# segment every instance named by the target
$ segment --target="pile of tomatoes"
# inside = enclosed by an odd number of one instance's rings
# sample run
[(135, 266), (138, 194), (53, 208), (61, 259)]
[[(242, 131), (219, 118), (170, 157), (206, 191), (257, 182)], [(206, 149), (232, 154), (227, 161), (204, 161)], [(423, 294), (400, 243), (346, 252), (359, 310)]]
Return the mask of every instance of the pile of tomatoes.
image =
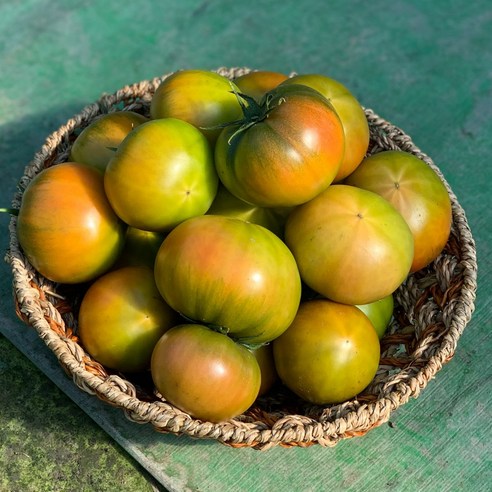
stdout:
[(393, 294), (410, 273), (425, 267), (439, 255), (448, 240), (451, 224), (451, 203), (445, 187), (431, 168), (415, 156), (401, 151), (384, 151), (368, 157), (369, 127), (363, 108), (344, 85), (320, 74), (288, 76), (268, 71), (251, 72), (232, 81), (215, 72), (183, 69), (164, 79), (153, 95), (148, 116), (129, 111), (117, 111), (98, 117), (75, 136), (69, 161), (42, 170), (26, 188), (17, 221), (18, 240), (33, 267), (53, 282), (84, 285), (84, 294), (78, 314), (78, 335), (87, 353), (109, 369), (129, 374), (149, 371), (158, 392), (168, 402), (197, 418), (218, 423), (243, 413), (277, 381), (308, 402), (326, 404), (342, 402), (359, 394), (374, 379), (380, 359), (380, 342), (393, 312)]

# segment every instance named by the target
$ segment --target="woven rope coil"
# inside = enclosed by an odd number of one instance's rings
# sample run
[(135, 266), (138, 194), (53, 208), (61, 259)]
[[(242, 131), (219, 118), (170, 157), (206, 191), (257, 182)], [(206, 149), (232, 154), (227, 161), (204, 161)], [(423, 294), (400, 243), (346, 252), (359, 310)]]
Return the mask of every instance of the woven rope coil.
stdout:
[[(382, 342), (380, 366), (372, 384), (356, 398), (338, 405), (318, 406), (301, 401), (280, 385), (267, 395), (261, 398), (244, 414), (227, 422), (216, 424), (194, 419), (155, 395), (149, 381), (131, 381), (125, 375), (111, 373), (89, 356), (77, 340), (77, 325), (70, 300), (62, 287), (47, 280), (38, 274), (23, 255), (16, 236), (16, 220), (13, 216), (10, 223), (10, 247), (5, 258), (12, 268), (14, 297), (18, 316), (35, 329), (65, 371), (79, 388), (122, 410), (129, 419), (138, 423), (149, 423), (158, 431), (214, 439), (231, 446), (265, 449), (275, 446), (309, 446), (313, 444), (333, 446), (342, 439), (359, 436), (389, 420), (391, 413), (412, 398), (416, 398), (446, 362), (453, 357), (460, 337), (473, 313), (476, 290), (477, 268), (475, 244), (463, 210), (442, 174), (430, 158), (415, 146), (408, 135), (370, 110), (366, 109), (371, 135), (369, 154), (392, 149), (412, 153), (427, 163), (438, 175), (446, 186), (452, 202), (453, 220), (451, 235), (444, 251), (430, 266), (410, 276), (396, 293), (394, 318)], [(22, 192), (35, 175), (45, 168), (67, 160), (75, 134), (100, 115), (117, 110), (131, 110), (148, 115), (151, 98), (159, 84), (169, 75), (127, 86), (113, 94), (105, 95), (69, 120), (48, 138), (26, 169), (19, 183), (19, 191), (13, 199), (13, 208), (19, 208), (22, 198)], [(245, 68), (220, 68), (217, 72), (231, 79), (251, 70)]]

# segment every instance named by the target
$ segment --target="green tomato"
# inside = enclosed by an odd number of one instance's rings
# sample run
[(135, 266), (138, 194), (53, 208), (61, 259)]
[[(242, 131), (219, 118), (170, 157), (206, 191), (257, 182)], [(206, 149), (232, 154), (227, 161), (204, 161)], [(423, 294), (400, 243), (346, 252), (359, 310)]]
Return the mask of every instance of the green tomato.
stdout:
[(393, 314), (394, 302), (393, 293), (372, 303), (355, 306), (360, 309), (369, 319), (373, 325), (380, 340), (381, 339), (389, 325)]
[(251, 350), (257, 361), (261, 372), (261, 383), (258, 396), (263, 396), (271, 389), (278, 379), (273, 356), (273, 349), (272, 344), (265, 344)]
[(150, 231), (146, 231), (132, 227), (128, 227), (126, 232), (124, 248), (117, 261), (115, 267), (120, 268), (124, 266), (146, 266), (153, 269), (157, 253), (166, 234)]
[(146, 267), (126, 267), (106, 274), (96, 280), (89, 288), (83, 298), (78, 317), (78, 331), (82, 344), (90, 355), (97, 361), (108, 368), (130, 373), (148, 370), (153, 349), (160, 337), (177, 322), (178, 316), (162, 299), (156, 287), (152, 270)]
[(130, 226), (140, 229), (157, 232), (163, 232), (171, 229), (188, 218), (205, 213), (213, 202), (217, 191), (218, 179), (214, 168), (213, 157), (209, 144), (201, 132), (190, 124), (173, 118), (148, 121), (131, 132), (120, 145), (107, 167), (104, 177), (105, 190), (111, 205), (120, 218)]
[(73, 144), (71, 149), (70, 160), (90, 165), (104, 172), (109, 160), (113, 157), (115, 150), (123, 140), (134, 128), (149, 120), (142, 115), (129, 111), (117, 111), (117, 112), (106, 114), (93, 120), (77, 137)]
[(242, 112), (237, 96), (232, 92), (238, 90), (234, 83), (218, 73), (201, 70), (182, 70), (175, 73), (165, 79), (158, 87), (151, 101), (150, 113), (153, 119), (168, 118), (176, 118), (187, 122), (193, 125), (205, 135), (211, 144), (215, 142), (220, 132), (220, 125), (234, 121), (241, 117)]
[(276, 368), (281, 381), (291, 390), (306, 401), (317, 404), (325, 404), (340, 403), (354, 397), (366, 388), (375, 376), (379, 365), (380, 351), (379, 339), (369, 319), (357, 307), (336, 303), (324, 299), (303, 302), (292, 325), (278, 338), (273, 343), (273, 351)]
[(213, 203), (207, 213), (209, 215), (221, 215), (236, 218), (263, 226), (271, 231), (281, 238), (283, 235), (283, 230), (286, 219), (291, 208), (270, 208), (258, 207), (243, 201), (233, 195), (223, 186), (219, 185), (218, 191)]

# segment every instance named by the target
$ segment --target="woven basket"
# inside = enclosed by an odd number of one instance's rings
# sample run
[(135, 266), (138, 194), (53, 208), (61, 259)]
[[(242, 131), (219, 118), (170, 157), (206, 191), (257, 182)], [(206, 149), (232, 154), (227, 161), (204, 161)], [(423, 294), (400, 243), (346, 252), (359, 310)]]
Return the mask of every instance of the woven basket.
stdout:
[[(390, 327), (383, 339), (380, 364), (376, 377), (368, 388), (356, 398), (338, 405), (318, 406), (303, 402), (279, 384), (267, 395), (259, 399), (245, 414), (226, 422), (215, 424), (194, 419), (155, 395), (150, 378), (128, 379), (125, 375), (112, 373), (91, 358), (78, 342), (76, 318), (73, 313), (76, 293), (68, 291), (66, 286), (54, 284), (38, 274), (23, 255), (16, 236), (16, 220), (13, 216), (10, 225), (10, 246), (6, 259), (12, 269), (15, 304), (18, 316), (35, 329), (69, 376), (79, 388), (111, 405), (121, 408), (129, 419), (138, 423), (150, 423), (157, 431), (217, 440), (230, 446), (266, 449), (275, 446), (308, 446), (314, 444), (333, 446), (342, 439), (361, 435), (389, 420), (391, 413), (412, 397), (416, 398), (446, 362), (454, 356), (458, 341), (474, 310), (477, 268), (475, 245), (463, 210), (441, 173), (429, 157), (420, 151), (403, 131), (366, 109), (371, 135), (369, 154), (391, 149), (402, 150), (416, 155), (434, 169), (446, 186), (452, 201), (453, 219), (452, 231), (446, 249), (430, 266), (410, 276), (395, 294), (395, 311)], [(23, 191), (33, 177), (44, 168), (67, 160), (76, 131), (84, 127), (99, 115), (122, 109), (148, 114), (151, 98), (164, 76), (125, 87), (111, 95), (104, 95), (49, 136), (26, 169), (18, 187)], [(216, 71), (232, 79), (251, 70), (243, 68), (222, 69)], [(14, 198), (13, 206), (19, 208), (22, 196), (21, 190)]]

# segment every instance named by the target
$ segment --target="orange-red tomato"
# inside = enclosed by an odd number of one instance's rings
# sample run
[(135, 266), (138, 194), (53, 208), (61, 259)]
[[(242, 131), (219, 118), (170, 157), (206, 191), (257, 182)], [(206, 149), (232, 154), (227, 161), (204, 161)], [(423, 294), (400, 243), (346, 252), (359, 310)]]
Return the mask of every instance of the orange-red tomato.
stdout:
[(234, 82), (238, 88), (240, 93), (254, 98), (259, 104), (265, 94), (275, 88), (281, 83), (289, 77), (281, 73), (269, 71), (252, 71), (234, 79)]
[(365, 156), (368, 148), (370, 134), (367, 119), (363, 108), (348, 88), (339, 82), (329, 77), (319, 74), (301, 74), (288, 79), (281, 84), (283, 85), (294, 84), (302, 84), (311, 87), (321, 93), (328, 99), (335, 109), (342, 122), (345, 138), (345, 155), (333, 182), (339, 182), (353, 171), (361, 162)]
[(160, 296), (155, 283), (152, 270), (142, 266), (122, 268), (105, 274), (92, 283), (83, 298), (78, 316), (79, 326), (78, 333), (83, 345), (91, 356), (106, 367), (124, 372), (141, 372), (149, 369), (152, 352), (156, 343), (163, 334), (178, 322), (178, 315), (165, 302)]
[(97, 170), (86, 165), (78, 163), (63, 163), (48, 168), (39, 173), (30, 183), (24, 193), (17, 221), (17, 236), (25, 254), (35, 269), (48, 279), (62, 283), (77, 283), (90, 281), (106, 271), (113, 265), (123, 246), (126, 228), (113, 211), (105, 195), (102, 174)]
[(233, 125), (224, 129), (216, 143), (215, 152), (215, 164), (220, 180), (230, 192), (245, 201), (261, 207), (290, 207), (309, 201), (331, 184), (338, 170), (344, 154), (344, 137), (342, 124), (334, 109), (324, 97), (313, 89), (300, 85), (280, 86), (269, 93), (265, 99), (265, 105), (257, 109), (258, 115), (246, 117), (247, 126)]
[(172, 328), (163, 335), (156, 345), (151, 358), (151, 373), (155, 386), (165, 399), (182, 410), (199, 419), (215, 422), (226, 421), (246, 411), (256, 399), (260, 386), (260, 369), (256, 360), (251, 352), (228, 337), (198, 324), (183, 324)]
[(287, 221), (285, 231), (285, 241), (294, 254), (303, 280), (313, 290), (334, 301), (349, 304), (366, 304), (380, 299), (394, 292), (405, 279), (409, 272), (413, 256), (413, 239), (411, 231), (403, 218), (393, 206), (376, 193), (350, 186), (337, 184), (330, 187), (311, 201), (294, 209)]
[(414, 257), (411, 268), (413, 272), (425, 267), (439, 256), (447, 242), (450, 233), (452, 220), (452, 211), (450, 197), (443, 183), (435, 172), (422, 160), (410, 153), (398, 151), (384, 151), (366, 158), (355, 172), (346, 179), (345, 183), (377, 193), (387, 200), (400, 212), (407, 222), (413, 234), (415, 246)]
[(377, 371), (380, 355), (380, 346), (378, 337), (369, 319), (356, 307), (332, 302), (328, 300), (313, 300), (302, 303), (294, 321), (287, 331), (273, 342), (273, 349), (275, 364), (281, 381), (296, 394), (307, 401), (318, 404), (339, 403), (356, 396), (371, 382)]

